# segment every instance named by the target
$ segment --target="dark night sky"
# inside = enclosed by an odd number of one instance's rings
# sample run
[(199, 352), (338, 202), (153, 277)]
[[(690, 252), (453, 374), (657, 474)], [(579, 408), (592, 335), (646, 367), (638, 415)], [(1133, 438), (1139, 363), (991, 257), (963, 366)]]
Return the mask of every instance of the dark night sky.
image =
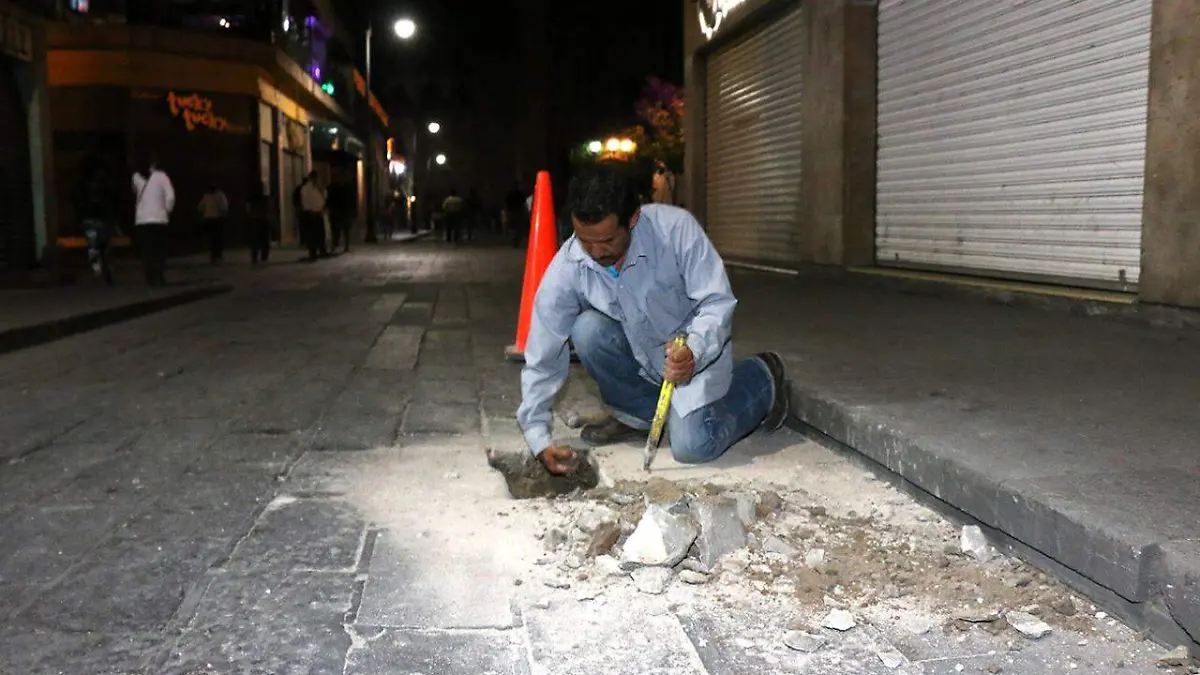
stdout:
[[(565, 143), (586, 140), (575, 135), (595, 136), (634, 122), (633, 107), (647, 75), (656, 75), (673, 82), (682, 82), (682, 3), (678, 0), (607, 0), (603, 3), (580, 0), (549, 0), (546, 4), (552, 7), (550, 52), (550, 111), (558, 122), (547, 132), (552, 150), (558, 153)], [(492, 110), (497, 86), (504, 87), (519, 104), (524, 94), (519, 70), (521, 45), (516, 5), (523, 0), (343, 0), (337, 4), (351, 21), (364, 22), (368, 15), (374, 18), (376, 29), (374, 72), (376, 87), (394, 114), (404, 115), (413, 102), (388, 85), (406, 81), (410, 92), (421, 98), (421, 84), (430, 78), (438, 82), (437, 90), (447, 100), (437, 107), (461, 107), (464, 113), (485, 116)], [(410, 45), (394, 39), (390, 25), (400, 16), (410, 16), (420, 25), (419, 39)], [(495, 132), (508, 133), (501, 124)]]

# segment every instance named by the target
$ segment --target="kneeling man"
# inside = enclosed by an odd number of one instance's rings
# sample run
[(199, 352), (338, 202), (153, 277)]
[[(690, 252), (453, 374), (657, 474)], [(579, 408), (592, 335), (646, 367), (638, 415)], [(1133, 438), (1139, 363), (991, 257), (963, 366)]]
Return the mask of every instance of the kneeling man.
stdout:
[[(529, 448), (552, 474), (568, 473), (577, 463), (572, 449), (551, 444), (552, 402), (569, 374), (569, 339), (587, 372), (598, 383), (600, 394), (613, 417), (582, 428), (582, 440), (594, 446), (646, 439), (663, 380), (677, 383), (666, 428), (674, 458), (683, 463), (706, 463), (719, 457), (735, 443), (761, 426), (773, 432), (782, 426), (788, 414), (788, 393), (782, 359), (771, 351), (735, 363), (732, 355), (731, 324), (736, 302), (722, 260), (696, 219), (686, 209), (651, 203), (640, 207), (635, 187), (618, 165), (598, 164), (583, 170), (569, 185), (568, 206), (574, 233), (556, 254), (537, 290), (521, 379), (523, 399), (517, 415)], [(669, 346), (676, 335), (686, 336), (686, 346), (674, 349)]]

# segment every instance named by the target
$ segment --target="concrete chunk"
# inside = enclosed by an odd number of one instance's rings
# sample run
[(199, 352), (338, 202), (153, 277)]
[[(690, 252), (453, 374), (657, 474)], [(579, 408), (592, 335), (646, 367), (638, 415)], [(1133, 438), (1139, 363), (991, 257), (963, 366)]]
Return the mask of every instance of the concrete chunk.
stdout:
[(632, 578), (635, 586), (641, 592), (654, 595), (659, 595), (665, 592), (673, 576), (672, 569), (664, 567), (644, 567), (632, 571)]
[(683, 560), (692, 544), (700, 533), (697, 524), (688, 517), (672, 515), (658, 505), (650, 504), (635, 530), (629, 537), (622, 550), (621, 561), (627, 566), (674, 566)]
[(1045, 636), (1051, 632), (1051, 627), (1043, 621), (1035, 616), (1024, 612), (1007, 612), (1006, 617), (1007, 621), (1014, 629), (1026, 637), (1033, 639), (1039, 639)]
[(718, 500), (697, 500), (691, 503), (691, 514), (700, 527), (700, 533), (694, 544), (697, 559), (704, 567), (711, 569), (720, 557), (746, 545), (746, 530), (740, 517), (737, 504), (733, 500), (722, 499)]

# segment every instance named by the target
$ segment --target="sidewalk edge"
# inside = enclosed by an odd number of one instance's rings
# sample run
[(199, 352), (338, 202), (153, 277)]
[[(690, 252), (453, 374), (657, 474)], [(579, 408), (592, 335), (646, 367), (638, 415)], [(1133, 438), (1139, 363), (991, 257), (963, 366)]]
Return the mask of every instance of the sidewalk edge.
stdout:
[(223, 285), (208, 285), (169, 295), (131, 303), (12, 329), (0, 332), (0, 355), (21, 350), (59, 340), (64, 338), (191, 303), (231, 291), (233, 286)]
[[(1145, 630), (1165, 644), (1190, 644), (1194, 650), (1200, 650), (1200, 562), (1188, 558), (1169, 543), (1148, 545), (1139, 541), (1128, 541), (1081, 521), (1068, 512), (1026, 495), (1018, 495), (1001, 482), (954, 460), (894, 429), (886, 418), (872, 415), (868, 408), (850, 404), (793, 382), (791, 397), (792, 416), (841, 448), (865, 458), (867, 462), (900, 478), (911, 487), (998, 534), (1015, 549), (1029, 554), (1026, 559), (1058, 577), (1139, 630)], [(1103, 555), (1105, 564), (1088, 564), (1100, 551), (1123, 555), (1116, 562)]]

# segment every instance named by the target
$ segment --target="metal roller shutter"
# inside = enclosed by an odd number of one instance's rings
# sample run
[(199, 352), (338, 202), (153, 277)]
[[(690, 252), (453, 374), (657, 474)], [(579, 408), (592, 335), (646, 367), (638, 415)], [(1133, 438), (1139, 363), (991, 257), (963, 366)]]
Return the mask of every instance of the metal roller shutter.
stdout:
[(877, 262), (887, 265), (948, 268), (1011, 278), (1057, 279), (1091, 286), (1133, 288), (1139, 275), (1148, 84), (1151, 0), (881, 0), (879, 12)]
[(763, 28), (713, 53), (707, 61), (706, 140), (706, 230), (720, 253), (729, 260), (794, 265), (797, 259), (792, 231), (797, 227), (801, 168), (801, 100), (802, 66), (806, 41), (801, 12), (798, 7)]

